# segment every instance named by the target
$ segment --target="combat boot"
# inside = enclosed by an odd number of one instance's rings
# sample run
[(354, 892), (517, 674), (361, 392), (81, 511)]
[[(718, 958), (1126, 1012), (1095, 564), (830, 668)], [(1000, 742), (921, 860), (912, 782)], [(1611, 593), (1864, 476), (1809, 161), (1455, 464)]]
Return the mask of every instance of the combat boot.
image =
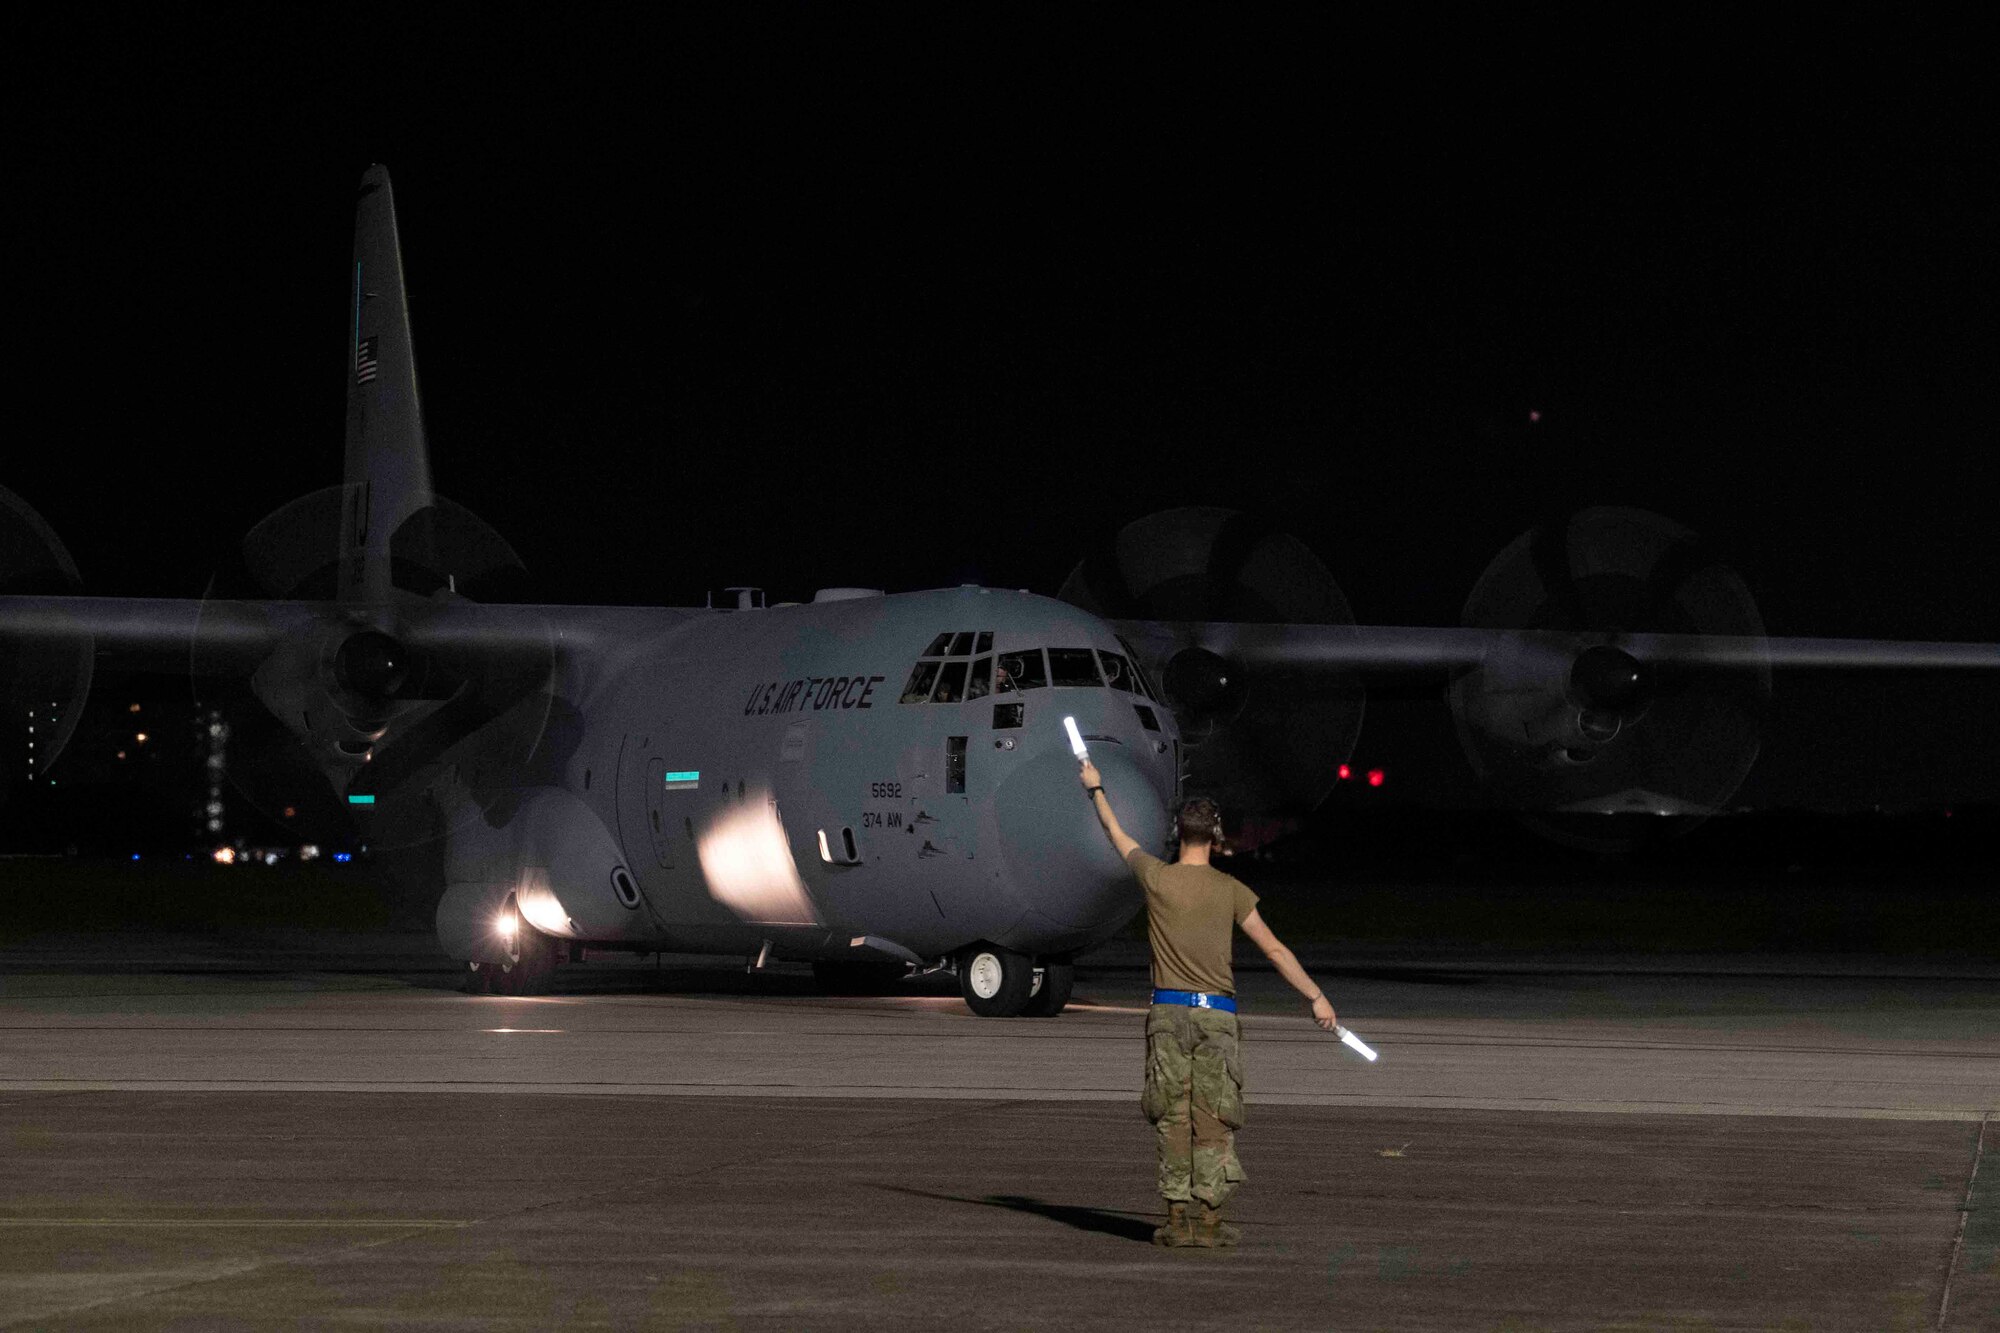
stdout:
[(1200, 1214), (1193, 1226), (1193, 1244), (1200, 1247), (1233, 1247), (1240, 1241), (1240, 1227), (1222, 1222), (1222, 1208), (1203, 1201), (1200, 1206)]
[(1153, 1232), (1153, 1243), (1165, 1247), (1185, 1247), (1197, 1244), (1190, 1215), (1190, 1206), (1187, 1201), (1169, 1200), (1167, 1221)]

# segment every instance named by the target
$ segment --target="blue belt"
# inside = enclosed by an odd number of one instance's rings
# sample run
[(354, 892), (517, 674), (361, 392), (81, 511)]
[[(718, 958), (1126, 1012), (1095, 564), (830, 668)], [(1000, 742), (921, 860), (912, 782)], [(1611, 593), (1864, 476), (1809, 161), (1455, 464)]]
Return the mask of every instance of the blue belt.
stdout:
[(1225, 1011), (1234, 1013), (1238, 1010), (1234, 997), (1212, 993), (1162, 989), (1155, 989), (1152, 993), (1152, 1003), (1177, 1005)]

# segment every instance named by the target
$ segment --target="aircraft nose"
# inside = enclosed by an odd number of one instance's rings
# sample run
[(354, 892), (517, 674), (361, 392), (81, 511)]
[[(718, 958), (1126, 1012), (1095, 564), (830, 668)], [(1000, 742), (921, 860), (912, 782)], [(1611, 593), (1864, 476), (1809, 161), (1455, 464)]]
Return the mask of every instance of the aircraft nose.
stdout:
[[(1010, 874), (1023, 900), (1046, 916), (1069, 928), (1090, 929), (1123, 922), (1139, 904), (1137, 882), (1115, 852), (1078, 780), (1077, 761), (1065, 750), (1052, 750), (1029, 761), (1005, 780), (996, 796), (996, 812)], [(1092, 755), (1121, 826), (1145, 851), (1164, 855), (1169, 818), (1159, 796), (1138, 766), (1114, 745), (1098, 745)]]

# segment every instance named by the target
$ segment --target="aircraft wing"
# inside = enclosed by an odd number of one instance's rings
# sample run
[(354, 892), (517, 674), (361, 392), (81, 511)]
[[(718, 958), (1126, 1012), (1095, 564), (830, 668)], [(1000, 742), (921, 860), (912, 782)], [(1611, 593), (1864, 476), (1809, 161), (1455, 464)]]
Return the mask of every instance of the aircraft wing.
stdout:
[(1323, 797), (1353, 750), (1371, 685), (1438, 688), (1475, 773), (1496, 804), (1534, 810), (1665, 813), (1722, 809), (1756, 758), (1760, 725), (1776, 672), (1827, 671), (2000, 671), (2000, 644), (1714, 634), (1117, 619), (1112, 624), (1164, 687), (1189, 747), (1188, 781), (1199, 790), (1226, 794), (1249, 809), (1310, 809)]
[[(58, 595), (0, 596), (0, 644), (61, 644), (89, 640), (97, 654), (130, 669), (226, 674), (253, 670), (282, 646), (327, 625), (359, 629), (368, 623), (365, 608), (350, 616), (321, 601), (131, 598)], [(704, 611), (694, 608), (484, 604), (455, 599), (433, 599), (402, 608), (399, 635), (412, 648), (467, 653), (554, 649), (576, 653), (601, 652), (660, 632)]]
[(1471, 628), (1350, 625), (1259, 624), (1183, 621), (1116, 621), (1114, 627), (1150, 661), (1169, 669), (1176, 653), (1196, 647), (1252, 670), (1378, 674), (1456, 673), (1483, 665), (1499, 651), (1538, 650), (1569, 658), (1596, 644), (1612, 645), (1640, 663), (1666, 667), (1732, 669), (2000, 669), (2000, 644), (1831, 638), (1639, 633), (1612, 634)]

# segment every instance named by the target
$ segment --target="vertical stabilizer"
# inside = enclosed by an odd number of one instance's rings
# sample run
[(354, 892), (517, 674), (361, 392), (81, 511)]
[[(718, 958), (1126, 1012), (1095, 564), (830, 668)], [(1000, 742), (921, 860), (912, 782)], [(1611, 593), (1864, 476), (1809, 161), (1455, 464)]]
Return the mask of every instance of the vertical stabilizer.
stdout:
[(338, 597), (345, 603), (385, 603), (392, 587), (391, 556), (429, 568), (429, 511), (432, 504), (431, 476), (416, 376), (392, 190), (387, 169), (379, 164), (368, 167), (358, 187), (351, 300), (342, 528), (339, 540)]

